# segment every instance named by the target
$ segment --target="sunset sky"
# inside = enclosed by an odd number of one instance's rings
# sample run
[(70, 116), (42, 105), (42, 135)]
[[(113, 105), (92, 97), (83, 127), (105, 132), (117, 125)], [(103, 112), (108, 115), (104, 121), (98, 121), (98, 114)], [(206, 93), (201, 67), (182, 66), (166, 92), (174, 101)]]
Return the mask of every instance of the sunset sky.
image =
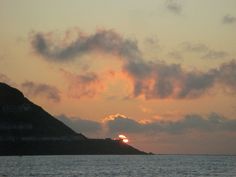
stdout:
[(20, 89), (28, 98), (77, 131), (82, 133), (89, 137), (100, 138), (110, 137), (115, 138), (119, 134), (124, 134), (130, 139), (129, 143), (142, 150), (158, 153), (211, 153), (236, 154), (236, 25), (236, 0), (100, 0), (49, 0), (34, 1), (30, 0), (0, 0), (0, 80)]

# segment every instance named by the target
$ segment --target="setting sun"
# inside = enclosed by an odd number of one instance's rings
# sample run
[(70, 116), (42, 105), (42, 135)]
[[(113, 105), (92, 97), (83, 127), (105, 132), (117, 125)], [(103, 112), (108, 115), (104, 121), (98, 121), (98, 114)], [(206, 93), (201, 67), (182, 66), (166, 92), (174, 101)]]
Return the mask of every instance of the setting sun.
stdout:
[(124, 135), (120, 135), (118, 136), (120, 140), (121, 140), (125, 143), (128, 143), (129, 142), (128, 138)]
[(130, 141), (127, 139), (123, 139), (124, 144), (125, 143), (128, 143)]

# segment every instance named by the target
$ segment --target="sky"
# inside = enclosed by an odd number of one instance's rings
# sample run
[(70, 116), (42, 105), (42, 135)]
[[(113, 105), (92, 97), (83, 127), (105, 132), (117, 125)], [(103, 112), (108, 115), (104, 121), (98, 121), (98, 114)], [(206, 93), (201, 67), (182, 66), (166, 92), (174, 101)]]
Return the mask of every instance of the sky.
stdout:
[(120, 134), (125, 134), (129, 139), (130, 144), (144, 151), (162, 154), (236, 154), (236, 39), (235, 35), (236, 23), (236, 0), (140, 0), (90, 0), (86, 1), (78, 0), (43, 0), (39, 1), (25, 0), (0, 0), (0, 80), (20, 89), (27, 97), (76, 131), (93, 138), (115, 138)]

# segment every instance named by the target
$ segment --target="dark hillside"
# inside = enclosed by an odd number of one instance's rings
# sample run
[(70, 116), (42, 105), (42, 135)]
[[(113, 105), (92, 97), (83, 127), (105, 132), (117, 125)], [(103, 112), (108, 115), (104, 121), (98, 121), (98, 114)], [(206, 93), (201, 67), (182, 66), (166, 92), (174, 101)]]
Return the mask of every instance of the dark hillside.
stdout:
[(41, 108), (30, 101), (18, 90), (0, 82), (0, 155), (40, 155), (85, 154), (146, 154), (118, 140), (105, 139), (88, 139), (83, 135), (74, 131), (52, 116)]

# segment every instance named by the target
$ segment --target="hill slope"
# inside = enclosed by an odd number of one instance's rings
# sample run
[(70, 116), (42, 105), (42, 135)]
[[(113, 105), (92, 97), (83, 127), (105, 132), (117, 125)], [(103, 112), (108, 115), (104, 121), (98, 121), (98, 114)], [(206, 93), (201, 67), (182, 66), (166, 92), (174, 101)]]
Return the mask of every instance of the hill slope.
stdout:
[(77, 133), (52, 116), (41, 108), (30, 101), (18, 90), (4, 83), (0, 83), (0, 155), (41, 155), (45, 154), (49, 155), (60, 154), (147, 154), (117, 140), (105, 139), (88, 139), (83, 135)]
[(3, 83), (0, 83), (0, 136), (4, 136), (39, 137), (48, 137), (71, 136), (77, 136), (78, 138), (85, 139), (83, 135), (75, 133), (73, 130), (66, 126), (61, 122), (49, 114), (40, 107), (36, 105), (31, 102), (26, 98), (24, 96), (20, 91), (7, 85)]

